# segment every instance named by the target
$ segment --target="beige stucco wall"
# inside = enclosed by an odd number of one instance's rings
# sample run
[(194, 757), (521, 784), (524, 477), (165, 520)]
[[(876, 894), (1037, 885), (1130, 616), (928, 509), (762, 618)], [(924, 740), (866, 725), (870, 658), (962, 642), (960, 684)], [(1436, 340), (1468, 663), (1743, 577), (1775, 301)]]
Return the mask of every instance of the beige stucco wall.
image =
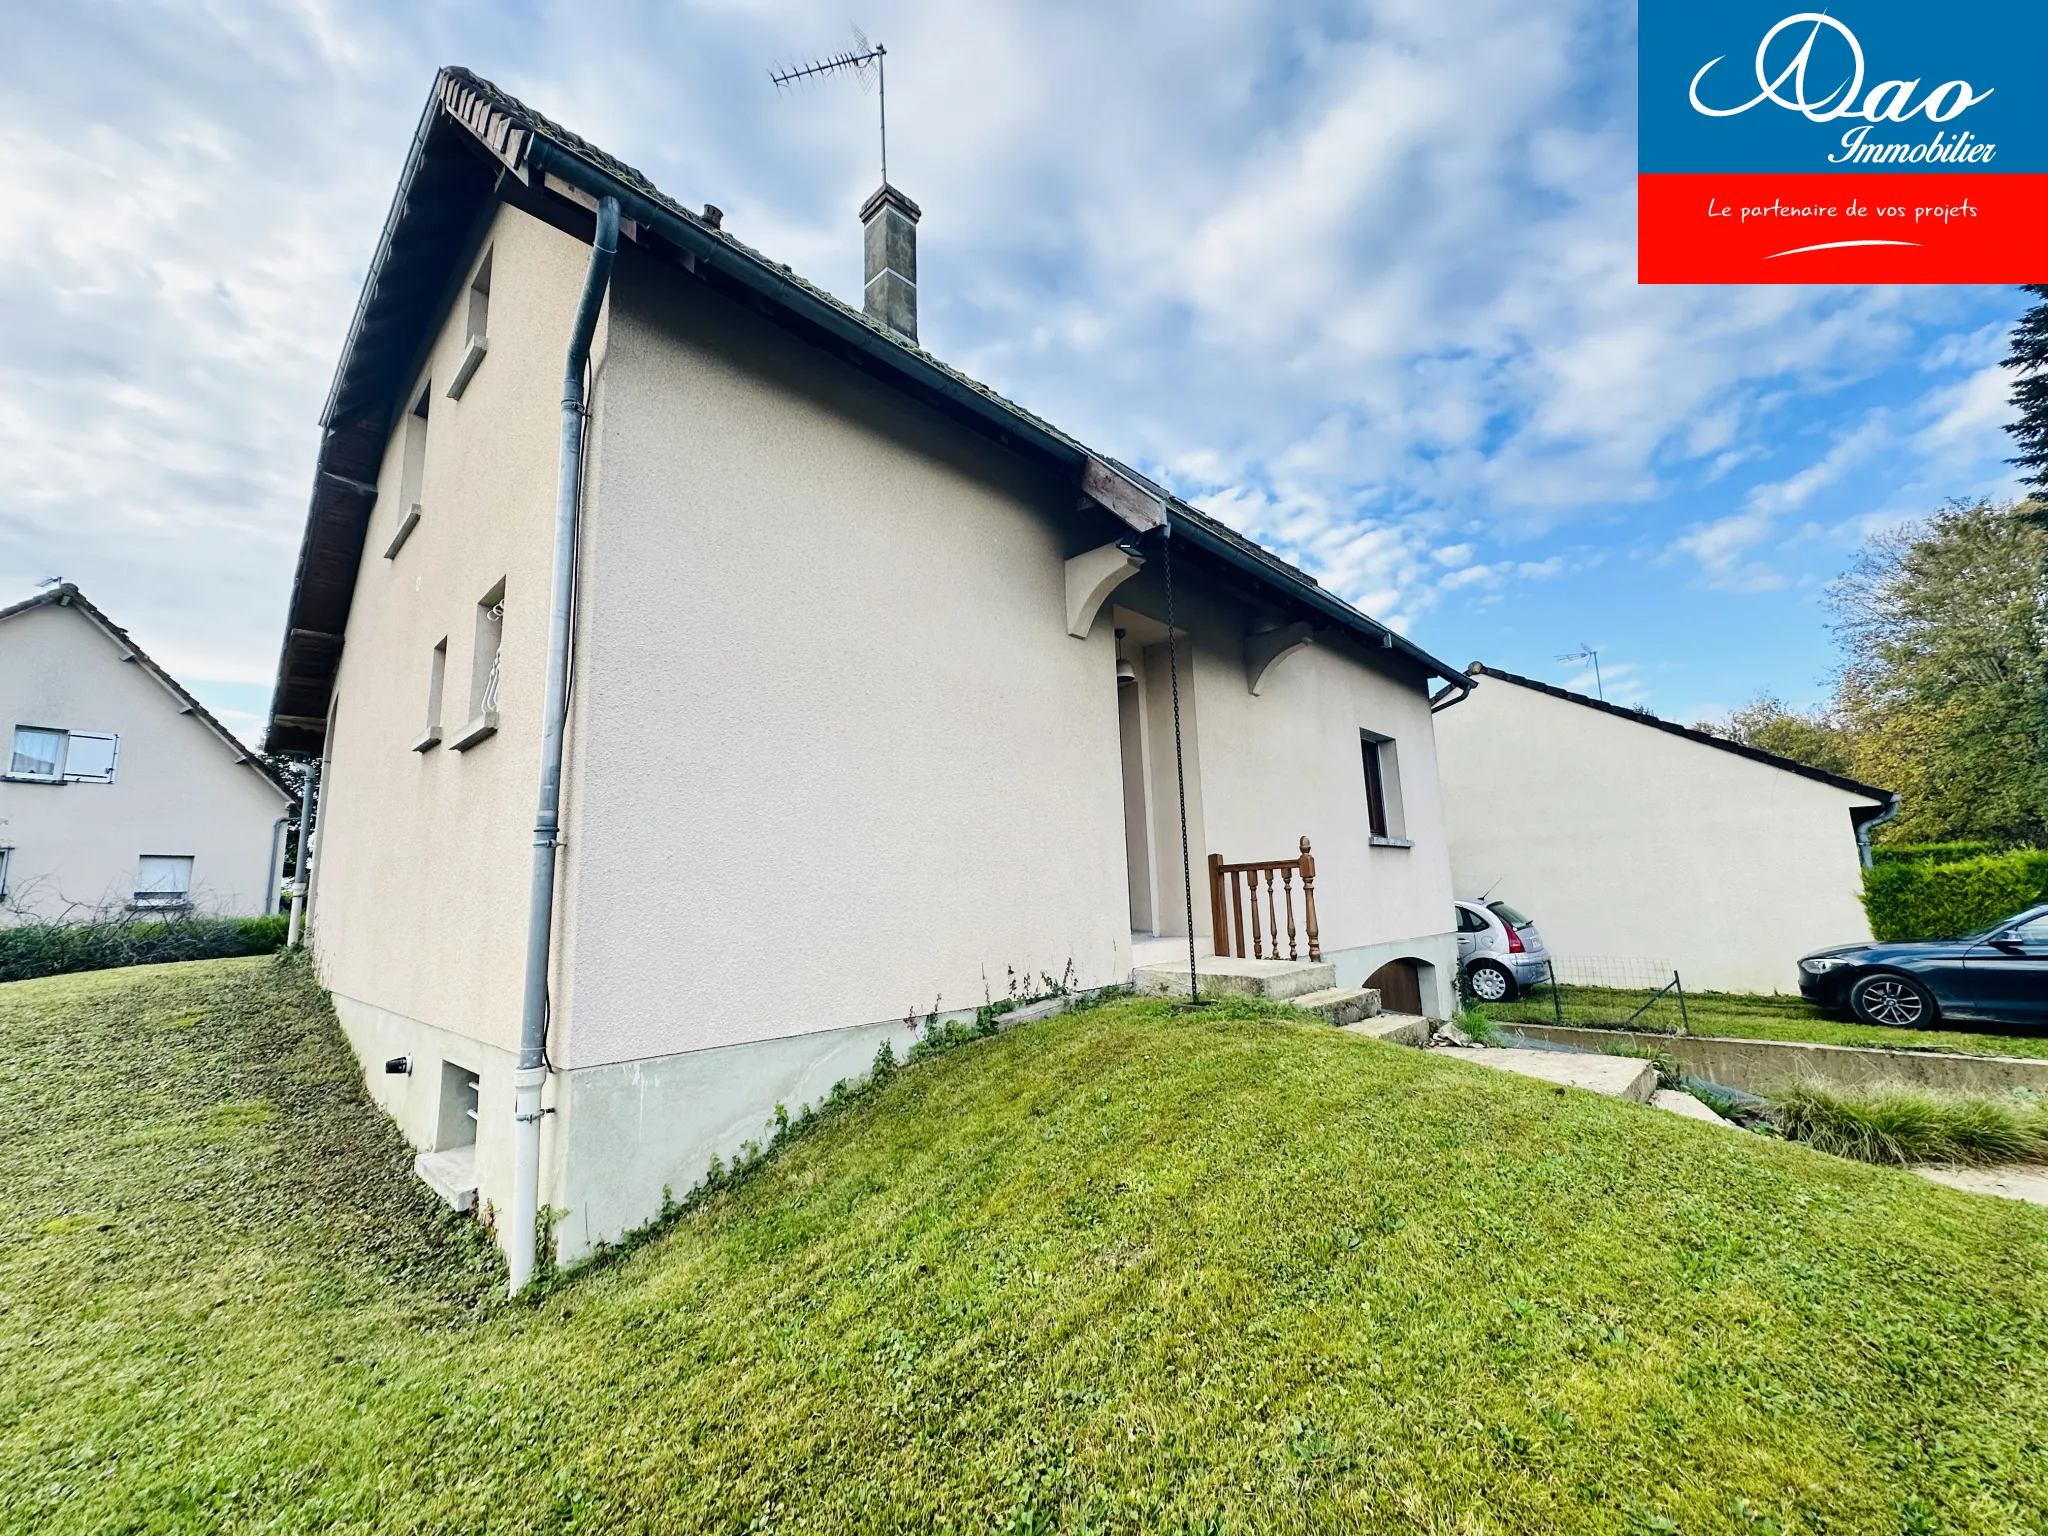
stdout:
[(619, 261), (585, 535), (565, 894), (570, 952), (564, 1060), (577, 1067), (866, 1023), (1005, 995), (1007, 966), (1103, 984), (1130, 970), (1113, 650), (1107, 625), (1083, 642), (1065, 632), (1063, 560), (1078, 547), (1073, 491), (627, 250)]
[[(348, 999), (509, 1050), (518, 1043), (559, 437), (561, 365), (588, 258), (588, 246), (516, 210), (501, 209), (471, 265), (493, 250), (488, 353), (458, 402), (445, 393), (464, 344), (465, 306), (458, 301), (442, 328), (425, 368), (432, 381), (420, 523), (393, 560), (383, 555), (401, 516), (402, 431), (394, 430), (379, 481), (338, 677), (314, 904), (316, 950), (326, 984)], [(442, 728), (452, 742), (468, 715), (477, 603), (502, 578), (505, 589), (498, 734), (468, 750), (411, 750), (426, 724), (430, 656), (436, 641), (449, 642)]]
[(1672, 962), (1689, 988), (1760, 992), (1795, 990), (1797, 958), (1815, 949), (1871, 937), (1859, 899), (1860, 867), (1849, 809), (1874, 802), (1771, 766), (1496, 678), (1485, 678), (1468, 701), (1436, 716), (1453, 873), (1460, 897), (1488, 888), (1535, 919), (1555, 955), (1662, 958)]
[(118, 763), (113, 784), (0, 782), (0, 847), (12, 846), (8, 903), (0, 909), (0, 924), (30, 917), (74, 918), (125, 906), (135, 891), (140, 855), (192, 855), (194, 910), (229, 915), (260, 914), (268, 899), (276, 822), (289, 808), (286, 796), (251, 764), (236, 762), (247, 750), (230, 744), (195, 716), (140, 664), (120, 661), (128, 649), (77, 608), (49, 604), (0, 621), (0, 772), (8, 766), (15, 725), (119, 735)]

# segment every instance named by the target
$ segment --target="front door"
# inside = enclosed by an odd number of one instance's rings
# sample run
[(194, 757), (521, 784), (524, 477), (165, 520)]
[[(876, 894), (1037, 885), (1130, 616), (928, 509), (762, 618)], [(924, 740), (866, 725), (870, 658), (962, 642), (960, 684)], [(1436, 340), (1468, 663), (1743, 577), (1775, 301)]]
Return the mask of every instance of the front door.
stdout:
[(1147, 800), (1141, 684), (1136, 676), (1119, 676), (1117, 681), (1125, 839), (1131, 933), (1138, 935), (1157, 933), (1151, 858), (1151, 827)]

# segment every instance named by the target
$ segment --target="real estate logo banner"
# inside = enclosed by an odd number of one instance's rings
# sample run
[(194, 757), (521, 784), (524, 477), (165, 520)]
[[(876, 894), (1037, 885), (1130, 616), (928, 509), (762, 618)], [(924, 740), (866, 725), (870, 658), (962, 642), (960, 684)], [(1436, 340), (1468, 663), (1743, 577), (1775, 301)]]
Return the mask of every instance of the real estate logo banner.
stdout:
[(1639, 31), (1639, 281), (1645, 283), (2011, 283), (2048, 281), (2048, 115), (2038, 83), (2048, 60), (2048, 0), (1985, 0), (1946, 6), (1919, 0), (1832, 0), (1825, 10), (1799, 10), (1794, 0), (1641, 0)]

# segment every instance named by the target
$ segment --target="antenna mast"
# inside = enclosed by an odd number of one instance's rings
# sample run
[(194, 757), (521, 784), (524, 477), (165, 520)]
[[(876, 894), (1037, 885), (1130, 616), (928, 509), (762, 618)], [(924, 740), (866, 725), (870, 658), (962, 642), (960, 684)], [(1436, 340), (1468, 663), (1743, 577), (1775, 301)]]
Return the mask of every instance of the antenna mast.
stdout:
[(1560, 655), (1555, 658), (1560, 661), (1569, 661), (1582, 662), (1590, 659), (1595, 675), (1597, 696), (1604, 702), (1604, 685), (1601, 678), (1597, 651), (1583, 642), (1580, 651)]
[(866, 90), (871, 71), (878, 93), (882, 185), (888, 185), (886, 144), (886, 82), (885, 71), (886, 47), (879, 44), (871, 45), (859, 28), (853, 28), (856, 45), (854, 49), (786, 70), (771, 70), (771, 79), (778, 88), (787, 88), (797, 83), (826, 75), (851, 71)]

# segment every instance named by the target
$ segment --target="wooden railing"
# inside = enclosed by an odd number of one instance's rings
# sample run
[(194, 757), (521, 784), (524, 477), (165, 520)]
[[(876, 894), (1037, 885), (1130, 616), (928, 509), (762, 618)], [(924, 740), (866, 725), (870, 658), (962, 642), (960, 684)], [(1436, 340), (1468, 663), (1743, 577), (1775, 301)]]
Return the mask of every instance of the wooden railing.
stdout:
[[(1215, 954), (1247, 958), (1244, 887), (1250, 885), (1250, 954), (1256, 958), (1280, 959), (1280, 901), (1284, 900), (1287, 959), (1298, 960), (1294, 881), (1299, 875), (1309, 959), (1320, 963), (1319, 933), (1314, 893), (1315, 863), (1307, 836), (1300, 839), (1299, 856), (1283, 860), (1230, 864), (1216, 854), (1209, 855), (1209, 875)], [(1262, 893), (1266, 910), (1261, 912)]]

